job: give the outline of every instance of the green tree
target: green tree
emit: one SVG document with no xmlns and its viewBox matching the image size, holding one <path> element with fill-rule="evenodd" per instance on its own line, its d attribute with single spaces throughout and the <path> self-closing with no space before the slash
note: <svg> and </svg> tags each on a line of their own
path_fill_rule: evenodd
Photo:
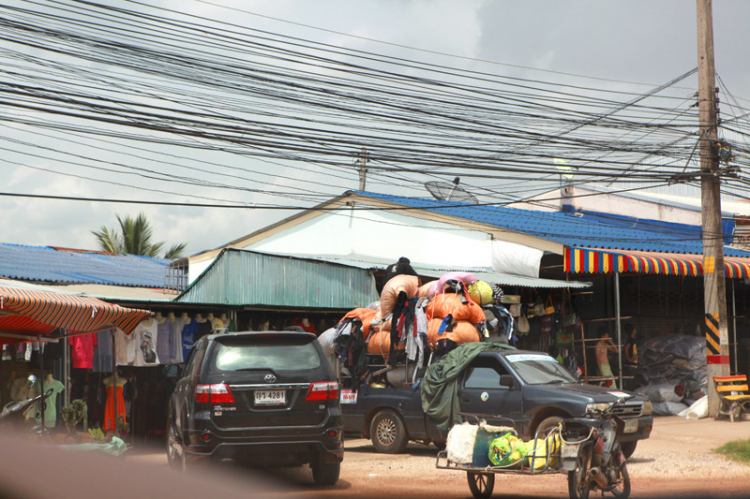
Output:
<svg viewBox="0 0 750 499">
<path fill-rule="evenodd" d="M 153 231 L 148 220 L 145 215 L 141 213 L 135 218 L 129 217 L 122 218 L 116 214 L 120 227 L 120 231 L 102 226 L 101 231 L 91 231 L 97 239 L 100 247 L 103 251 L 157 257 L 165 242 L 152 243 Z M 163 258 L 170 259 L 180 258 L 185 248 L 187 243 L 175 244 L 164 254 Z"/>
</svg>

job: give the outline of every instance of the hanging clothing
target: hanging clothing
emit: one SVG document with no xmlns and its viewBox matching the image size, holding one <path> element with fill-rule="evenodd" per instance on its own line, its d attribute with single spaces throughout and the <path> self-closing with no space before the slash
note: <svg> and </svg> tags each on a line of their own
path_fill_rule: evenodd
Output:
<svg viewBox="0 0 750 499">
<path fill-rule="evenodd" d="M 78 335 L 69 338 L 69 343 L 72 347 L 72 351 L 71 355 L 73 368 L 92 369 L 93 365 L 94 347 L 97 342 L 97 333 L 91 333 L 89 334 Z"/>
<path fill-rule="evenodd" d="M 117 419 L 122 418 L 127 423 L 126 414 L 125 401 L 123 396 L 124 386 L 106 386 L 107 395 L 104 419 L 102 427 L 104 431 L 115 431 Z M 117 399 L 117 417 L 115 417 L 115 392 Z"/>
<path fill-rule="evenodd" d="M 93 372 L 104 372 L 108 373 L 113 371 L 113 356 L 112 335 L 115 329 L 109 329 L 107 330 L 96 332 L 97 338 L 97 342 L 94 348 L 94 355 L 92 368 Z"/>
<path fill-rule="evenodd" d="M 214 318 L 210 320 L 212 328 L 212 330 L 215 329 L 221 329 L 225 327 L 224 323 L 220 318 L 214 317 Z"/>
<path fill-rule="evenodd" d="M 181 317 L 177 317 L 171 324 L 172 329 L 173 345 L 172 362 L 179 363 L 183 363 L 184 361 L 182 342 L 182 331 L 187 321 Z"/>
<path fill-rule="evenodd" d="M 167 364 L 171 362 L 174 355 L 174 334 L 171 320 L 168 319 L 161 323 L 157 323 L 157 338 L 156 349 L 159 364 Z"/>
<path fill-rule="evenodd" d="M 156 321 L 152 319 L 139 323 L 133 333 L 133 337 L 135 353 L 135 359 L 133 365 L 138 366 L 154 365 L 158 364 L 158 358 L 156 352 L 156 347 L 158 339 L 158 325 Z"/>
<path fill-rule="evenodd" d="M 207 320 L 203 322 L 197 322 L 196 320 L 197 325 L 197 329 L 195 334 L 194 343 L 204 336 L 211 334 L 213 327 L 211 321 Z"/>
<path fill-rule="evenodd" d="M 115 328 L 116 343 L 115 346 L 115 361 L 117 365 L 127 365 L 135 360 L 135 351 L 133 347 L 133 337 L 124 333 L 121 329 Z"/>
<path fill-rule="evenodd" d="M 183 359 L 187 360 L 190 351 L 193 346 L 196 339 L 196 334 L 198 329 L 199 323 L 194 320 L 190 320 L 183 328 L 181 335 L 182 339 L 182 345 Z"/>
</svg>

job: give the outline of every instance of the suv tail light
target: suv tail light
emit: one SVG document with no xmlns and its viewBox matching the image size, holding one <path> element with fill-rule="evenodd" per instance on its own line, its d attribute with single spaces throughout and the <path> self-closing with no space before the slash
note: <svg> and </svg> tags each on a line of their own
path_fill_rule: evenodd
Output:
<svg viewBox="0 0 750 499">
<path fill-rule="evenodd" d="M 310 386 L 306 396 L 306 400 L 309 401 L 336 400 L 339 396 L 339 386 L 338 382 L 313 382 Z"/>
<path fill-rule="evenodd" d="M 195 394 L 196 402 L 201 403 L 234 403 L 235 401 L 232 393 L 228 385 L 221 383 L 223 384 L 202 384 L 196 385 Z"/>
</svg>

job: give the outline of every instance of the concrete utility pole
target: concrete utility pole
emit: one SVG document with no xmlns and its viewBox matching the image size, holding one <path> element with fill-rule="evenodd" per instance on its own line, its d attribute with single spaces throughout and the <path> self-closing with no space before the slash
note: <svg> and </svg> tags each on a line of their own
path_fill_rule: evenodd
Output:
<svg viewBox="0 0 750 499">
<path fill-rule="evenodd" d="M 366 164 L 368 161 L 366 148 L 362 147 L 359 158 L 357 162 L 359 166 L 359 191 L 365 191 L 366 177 Z"/>
<path fill-rule="evenodd" d="M 718 102 L 715 78 L 712 17 L 712 0 L 697 0 L 697 28 L 698 52 L 699 98 L 701 186 L 705 317 L 707 351 L 709 416 L 718 416 L 719 400 L 713 380 L 714 376 L 729 376 L 729 352 L 727 328 L 727 310 L 720 193 L 719 160 L 717 148 L 718 130 L 717 116 L 718 112 Z"/>
</svg>

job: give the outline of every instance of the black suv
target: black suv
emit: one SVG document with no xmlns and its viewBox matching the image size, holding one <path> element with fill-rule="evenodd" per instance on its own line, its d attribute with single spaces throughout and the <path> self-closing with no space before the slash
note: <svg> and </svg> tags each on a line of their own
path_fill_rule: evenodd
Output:
<svg viewBox="0 0 750 499">
<path fill-rule="evenodd" d="M 344 452 L 342 418 L 339 401 L 339 386 L 314 334 L 284 331 L 220 334 L 203 337 L 193 347 L 169 403 L 167 429 L 167 455 L 171 466 L 183 468 L 192 462 L 205 458 L 229 458 L 266 465 L 310 464 L 315 484 L 334 484 L 338 479 Z"/>
</svg>

